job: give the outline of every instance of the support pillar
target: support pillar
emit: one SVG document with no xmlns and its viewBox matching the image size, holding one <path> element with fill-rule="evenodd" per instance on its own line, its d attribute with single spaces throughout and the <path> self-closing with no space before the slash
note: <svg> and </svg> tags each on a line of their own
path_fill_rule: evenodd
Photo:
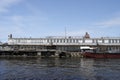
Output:
<svg viewBox="0 0 120 80">
<path fill-rule="evenodd" d="M 55 57 L 59 57 L 59 53 L 61 52 L 57 51 L 55 53 Z"/>
</svg>

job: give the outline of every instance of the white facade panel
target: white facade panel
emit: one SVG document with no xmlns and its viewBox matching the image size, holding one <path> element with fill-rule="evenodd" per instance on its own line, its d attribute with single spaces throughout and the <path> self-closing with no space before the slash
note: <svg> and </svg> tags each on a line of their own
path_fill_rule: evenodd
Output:
<svg viewBox="0 0 120 80">
<path fill-rule="evenodd" d="M 98 40 L 98 43 L 102 43 L 102 40 Z"/>
<path fill-rule="evenodd" d="M 82 40 L 78 40 L 79 43 L 82 43 L 84 41 Z"/>
<path fill-rule="evenodd" d="M 31 43 L 31 40 L 27 40 L 27 43 Z"/>
<path fill-rule="evenodd" d="M 104 40 L 104 43 L 109 43 L 109 40 Z"/>
<path fill-rule="evenodd" d="M 86 39 L 85 42 L 86 43 L 92 43 L 92 40 L 90 40 Z"/>
</svg>

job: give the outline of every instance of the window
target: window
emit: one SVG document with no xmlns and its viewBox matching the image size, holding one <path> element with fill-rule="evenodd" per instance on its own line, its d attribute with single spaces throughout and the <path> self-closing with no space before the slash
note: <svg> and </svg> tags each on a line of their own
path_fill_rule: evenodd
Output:
<svg viewBox="0 0 120 80">
<path fill-rule="evenodd" d="M 112 40 L 112 43 L 114 43 L 114 40 Z"/>
<path fill-rule="evenodd" d="M 75 43 L 75 40 L 73 38 L 73 43 Z"/>
<path fill-rule="evenodd" d="M 62 43 L 62 39 L 60 39 L 60 43 Z"/>
<path fill-rule="evenodd" d="M 111 40 L 109 38 L 109 43 L 111 43 Z"/>
<path fill-rule="evenodd" d="M 59 39 L 57 39 L 57 43 L 59 43 Z"/>
<path fill-rule="evenodd" d="M 76 39 L 76 43 L 78 43 L 78 39 Z"/>
<path fill-rule="evenodd" d="M 64 38 L 64 42 L 65 44 L 65 40 Z"/>
<path fill-rule="evenodd" d="M 69 39 L 66 39 L 66 43 L 69 43 Z"/>
</svg>

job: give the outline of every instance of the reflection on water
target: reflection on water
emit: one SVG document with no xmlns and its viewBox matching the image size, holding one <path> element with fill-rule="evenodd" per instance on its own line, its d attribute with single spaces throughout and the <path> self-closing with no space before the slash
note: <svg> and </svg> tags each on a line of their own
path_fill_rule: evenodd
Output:
<svg viewBox="0 0 120 80">
<path fill-rule="evenodd" d="M 76 58 L 61 58 L 63 59 L 55 58 L 8 58 L 10 59 L 3 58 L 5 59 L 0 59 L 0 80 L 120 80 L 120 59 L 94 59 Z"/>
</svg>

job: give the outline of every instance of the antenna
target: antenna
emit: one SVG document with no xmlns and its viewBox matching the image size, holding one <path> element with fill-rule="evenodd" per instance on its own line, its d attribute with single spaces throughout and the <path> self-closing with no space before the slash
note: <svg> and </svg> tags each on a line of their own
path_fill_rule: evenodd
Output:
<svg viewBox="0 0 120 80">
<path fill-rule="evenodd" d="M 65 26 L 65 28 L 65 39 L 67 35 L 66 28 Z"/>
</svg>

